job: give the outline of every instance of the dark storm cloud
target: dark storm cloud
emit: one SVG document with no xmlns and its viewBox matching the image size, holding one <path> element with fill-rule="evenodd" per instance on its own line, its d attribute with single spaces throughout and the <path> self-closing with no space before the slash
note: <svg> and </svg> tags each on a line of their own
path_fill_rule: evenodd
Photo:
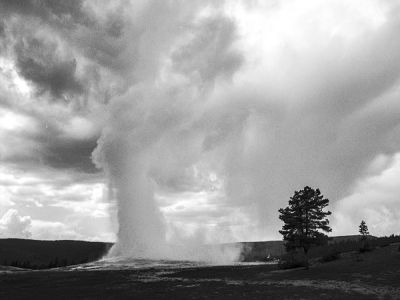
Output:
<svg viewBox="0 0 400 300">
<path fill-rule="evenodd" d="M 43 166 L 60 170 L 69 169 L 86 173 L 98 173 L 91 160 L 91 152 L 96 146 L 97 133 L 78 138 L 69 135 L 68 124 L 78 113 L 82 113 L 82 119 L 91 118 L 85 115 L 90 109 L 88 102 L 101 102 L 110 97 L 109 86 L 115 83 L 108 76 L 121 45 L 114 43 L 122 34 L 125 24 L 118 12 L 108 12 L 102 17 L 96 19 L 95 12 L 81 1 L 49 1 L 45 0 L 19 1 L 0 1 L 0 46 L 4 47 L 2 54 L 7 59 L 13 62 L 18 75 L 29 83 L 36 95 L 28 100 L 33 103 L 20 103 L 15 101 L 19 96 L 10 94 L 2 95 L 1 105 L 5 109 L 30 118 L 36 125 L 35 130 L 25 129 L 7 133 L 8 145 L 5 153 L 1 158 L 3 162 L 37 169 Z M 86 51 L 88 42 L 99 56 L 106 55 L 110 58 L 103 63 L 94 55 L 95 51 Z M 11 83 L 14 77 L 10 72 L 4 74 Z M 125 64 L 120 63 L 114 70 L 122 69 Z M 51 104 L 60 116 L 53 115 Z M 57 105 L 66 106 L 61 111 Z M 49 102 L 42 99 L 54 100 Z M 73 128 L 76 132 L 81 129 Z M 106 71 L 102 70 L 105 65 Z"/>
<path fill-rule="evenodd" d="M 3 21 L 0 21 L 0 38 L 3 38 L 5 36 L 5 32 L 4 23 Z"/>
<path fill-rule="evenodd" d="M 14 150 L 5 157 L 0 157 L 0 161 L 5 164 L 9 164 L 26 167 L 30 169 L 36 169 L 45 166 L 55 169 L 62 170 L 73 170 L 89 174 L 98 173 L 99 171 L 92 162 L 91 154 L 97 145 L 97 136 L 87 139 L 77 139 L 67 138 L 60 136 L 47 134 L 43 134 L 38 135 L 20 134 L 20 135 L 9 139 L 10 145 L 14 145 Z M 20 151 L 21 144 L 25 144 L 25 147 L 32 148 L 28 151 Z"/>
<path fill-rule="evenodd" d="M 87 173 L 95 173 L 100 172 L 93 163 L 91 158 L 91 154 L 97 145 L 97 137 L 89 140 L 76 140 L 60 138 L 61 139 L 55 139 L 50 143 L 44 146 L 42 155 L 43 163 L 51 167 L 58 169 L 73 169 Z"/>
<path fill-rule="evenodd" d="M 41 96 L 47 91 L 52 100 L 65 100 L 66 104 L 71 103 L 79 108 L 86 109 L 88 101 L 103 102 L 116 94 L 122 81 L 129 79 L 128 72 L 132 68 L 125 55 L 120 55 L 129 43 L 129 39 L 122 40 L 126 22 L 123 16 L 121 3 L 113 3 L 113 9 L 104 13 L 97 10 L 96 5 L 82 1 L 0 1 L 0 13 L 6 28 L 3 40 L 6 50 L 4 54 L 14 60 L 20 74 L 34 85 Z"/>
<path fill-rule="evenodd" d="M 97 145 L 98 134 L 95 133 L 84 138 L 76 138 L 72 136 L 68 136 L 68 131 L 64 131 L 64 127 L 56 122 L 48 120 L 39 120 L 41 129 L 40 133 L 31 137 L 35 140 L 35 144 L 38 145 L 38 152 L 37 156 L 42 164 L 55 169 L 64 170 L 69 169 L 85 173 L 98 173 L 99 171 L 92 162 L 91 154 Z"/>
<path fill-rule="evenodd" d="M 99 171 L 92 162 L 91 155 L 92 151 L 96 147 L 100 129 L 94 127 L 88 120 L 81 116 L 77 125 L 71 124 L 71 118 L 77 118 L 76 114 L 73 116 L 64 115 L 52 116 L 47 115 L 48 111 L 35 111 L 28 107 L 19 107 L 14 105 L 8 101 L 1 101 L 5 105 L 0 105 L 1 113 L 7 117 L 7 113 L 10 113 L 22 127 L 14 127 L 0 131 L 0 138 L 5 146 L 0 149 L 0 161 L 4 164 L 10 164 L 16 167 L 27 168 L 32 170 L 47 167 L 60 170 L 71 170 L 89 174 L 98 173 Z M 85 136 L 76 135 L 78 130 L 82 130 L 86 132 Z M 66 110 L 62 110 L 61 113 L 69 112 Z"/>
<path fill-rule="evenodd" d="M 9 140 L 5 155 L 0 159 L 4 162 L 38 168 L 42 165 L 50 168 L 62 170 L 71 169 L 86 173 L 95 173 L 100 171 L 94 167 L 91 158 L 91 153 L 95 147 L 100 129 L 95 133 L 82 137 L 75 137 L 74 134 L 80 131 L 79 124 L 72 129 L 68 128 L 70 121 L 80 112 L 82 119 L 91 119 L 87 115 L 91 108 L 91 102 L 102 102 L 116 93 L 112 91 L 114 85 L 118 90 L 120 82 L 113 81 L 114 76 L 126 75 L 131 68 L 125 56 L 118 57 L 122 50 L 128 43 L 118 41 L 124 33 L 126 22 L 120 13 L 120 4 L 113 4 L 114 9 L 104 13 L 99 11 L 90 3 L 86 5 L 83 1 L 49 1 L 45 0 L 19 1 L 0 1 L 0 38 L 4 47 L 3 57 L 13 62 L 18 75 L 29 83 L 36 95 L 28 100 L 33 103 L 16 103 L 17 95 L 2 95 L 1 105 L 6 109 L 31 119 L 36 124 L 35 131 L 24 129 L 6 133 L 5 138 Z M 12 73 L 5 74 L 10 82 L 14 81 Z M 54 105 L 57 116 L 52 111 L 50 105 Z M 62 110 L 57 105 L 66 106 Z M 71 137 L 69 130 L 75 131 Z M 43 99 L 54 100 L 48 102 Z"/>
<path fill-rule="evenodd" d="M 76 76 L 76 59 L 64 59 L 57 57 L 57 46 L 54 44 L 48 44 L 43 41 L 36 39 L 25 39 L 16 44 L 15 48 L 15 52 L 17 55 L 17 66 L 20 74 L 26 79 L 34 83 L 38 89 L 39 93 L 43 93 L 48 90 L 56 99 L 58 99 L 64 96 L 80 94 L 84 92 L 84 88 L 83 85 Z"/>
<path fill-rule="evenodd" d="M 50 0 L 0 0 L 0 9 L 4 15 L 13 14 L 20 14 L 26 16 L 38 17 L 44 21 L 51 22 L 62 25 L 75 24 L 77 23 L 86 24 L 90 19 L 83 9 L 82 5 L 83 1 L 79 0 L 74 1 Z"/>
</svg>

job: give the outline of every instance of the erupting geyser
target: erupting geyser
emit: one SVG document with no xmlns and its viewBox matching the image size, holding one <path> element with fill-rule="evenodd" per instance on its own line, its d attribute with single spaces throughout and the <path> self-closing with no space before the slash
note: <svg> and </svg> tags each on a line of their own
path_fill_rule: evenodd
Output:
<svg viewBox="0 0 400 300">
<path fill-rule="evenodd" d="M 307 5 L 299 1 L 280 1 L 272 5 L 261 2 L 205 1 L 133 1 L 124 12 L 120 26 L 109 45 L 113 54 L 104 81 L 110 80 L 109 100 L 105 108 L 108 118 L 93 156 L 96 163 L 108 176 L 111 193 L 117 202 L 119 227 L 118 240 L 111 254 L 147 258 L 207 258 L 207 252 L 200 244 L 211 241 L 185 227 L 193 213 L 172 230 L 170 221 L 160 208 L 158 195 L 178 195 L 183 199 L 188 191 L 205 198 L 197 201 L 214 215 L 193 221 L 225 236 L 224 241 L 266 239 L 278 238 L 280 225 L 276 212 L 294 191 L 307 185 L 319 187 L 334 204 L 352 193 L 355 182 L 370 175 L 370 165 L 381 155 L 390 158 L 398 152 L 398 100 L 397 82 L 400 72 L 400 45 L 398 37 L 399 18 L 385 9 L 386 4 L 377 12 L 374 2 L 365 2 L 357 8 L 338 0 L 322 6 L 316 0 Z M 338 212 L 333 217 L 333 228 L 342 226 L 342 219 L 352 223 L 352 216 Z M 207 177 L 210 173 L 222 183 L 218 186 L 211 184 L 198 175 L 203 172 Z M 175 234 L 178 226 L 186 230 L 184 234 Z M 210 201 L 210 195 L 221 189 Z M 354 208 L 354 215 L 361 213 Z"/>
<path fill-rule="evenodd" d="M 193 132 L 188 133 L 185 127 L 194 116 L 196 106 L 182 106 L 183 101 L 188 101 L 188 93 L 174 94 L 173 99 L 166 90 L 154 91 L 147 90 L 144 97 L 142 90 L 133 89 L 122 97 L 117 99 L 112 103 L 111 116 L 94 153 L 95 162 L 104 169 L 110 181 L 110 190 L 117 202 L 119 227 L 117 244 L 112 248 L 110 255 L 124 256 L 135 258 L 206 260 L 216 262 L 225 262 L 237 260 L 240 253 L 239 247 L 233 247 L 203 246 L 204 240 L 195 237 L 175 239 L 173 243 L 168 242 L 166 238 L 166 224 L 155 198 L 155 193 L 158 185 L 162 185 L 162 176 L 168 177 L 177 173 L 185 177 L 185 171 L 201 158 L 201 144 L 198 140 L 193 138 Z M 171 112 L 168 107 L 173 101 L 177 102 L 177 109 Z M 196 97 L 192 97 L 192 101 L 197 101 Z"/>
<path fill-rule="evenodd" d="M 165 255 L 165 228 L 163 222 L 162 216 L 154 200 L 154 184 L 148 174 L 148 158 L 141 148 L 140 141 L 140 136 L 130 131 L 130 124 L 125 124 L 123 120 L 116 118 L 114 121 L 116 127 L 109 128 L 104 134 L 99 144 L 104 165 L 110 180 L 110 184 L 111 192 L 116 199 L 118 204 L 118 218 L 119 222 L 118 241 L 112 252 L 117 255 L 131 256 L 141 258 L 157 258 Z"/>
<path fill-rule="evenodd" d="M 141 258 L 160 258 L 216 260 L 220 256 L 225 261 L 236 258 L 239 253 L 236 248 L 232 252 L 225 246 L 223 258 L 217 249 L 204 247 L 200 244 L 205 241 L 193 239 L 188 243 L 181 239 L 173 244 L 166 241 L 166 228 L 164 218 L 155 199 L 155 192 L 158 187 L 163 185 L 168 178 L 188 176 L 186 171 L 201 159 L 202 146 L 200 133 L 195 133 L 196 129 L 188 131 L 186 126 L 196 126 L 196 114 L 198 107 L 197 103 L 206 93 L 199 95 L 178 85 L 173 88 L 155 88 L 153 84 L 132 89 L 121 97 L 114 99 L 110 106 L 110 118 L 96 149 L 94 155 L 96 163 L 104 169 L 110 181 L 110 190 L 117 202 L 119 227 L 118 236 L 118 241 L 110 254 Z"/>
<path fill-rule="evenodd" d="M 209 137 L 208 119 L 203 117 L 207 111 L 214 84 L 217 79 L 227 80 L 241 64 L 241 56 L 232 47 L 235 30 L 233 22 L 228 18 L 220 14 L 216 5 L 211 12 L 203 13 L 196 4 L 177 8 L 166 7 L 158 19 L 146 20 L 146 29 L 141 34 L 140 44 L 132 46 L 132 56 L 138 55 L 138 62 L 131 71 L 132 83 L 118 96 L 112 97 L 108 106 L 109 118 L 93 155 L 95 163 L 104 170 L 109 180 L 110 192 L 117 201 L 119 230 L 117 235 L 118 239 L 110 254 L 141 258 L 152 258 L 219 259 L 217 248 L 201 246 L 206 241 L 202 238 L 190 237 L 188 242 L 179 233 L 172 244 L 166 240 L 167 229 L 164 217 L 160 211 L 155 195 L 157 189 L 162 189 L 177 178 L 181 181 L 194 175 L 188 173 L 197 163 L 210 160 L 204 156 L 205 151 L 211 152 L 219 143 L 214 137 L 218 128 L 212 129 Z M 197 54 L 190 49 L 202 47 L 199 53 L 216 62 L 199 67 L 191 64 L 199 59 L 198 63 L 202 64 L 201 57 L 190 57 Z M 237 258 L 238 249 L 231 251 L 225 246 L 221 258 L 226 261 Z M 150 5 L 142 11 L 143 15 L 156 13 L 160 9 Z M 133 21 L 132 27 L 140 26 Z M 216 47 L 208 48 L 209 43 Z M 216 63 L 221 59 L 223 63 Z"/>
</svg>

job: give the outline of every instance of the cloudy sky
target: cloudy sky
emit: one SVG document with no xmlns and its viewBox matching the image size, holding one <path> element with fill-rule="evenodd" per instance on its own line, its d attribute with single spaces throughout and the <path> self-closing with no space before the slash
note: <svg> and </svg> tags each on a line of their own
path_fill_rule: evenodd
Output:
<svg viewBox="0 0 400 300">
<path fill-rule="evenodd" d="M 293 192 L 307 185 L 319 188 L 330 201 L 332 235 L 357 234 L 359 222 L 364 219 L 373 235 L 399 234 L 400 225 L 400 20 L 400 4 L 396 1 L 351 0 L 309 1 L 284 0 L 256 1 L 55 1 L 49 0 L 29 1 L 1 0 L 0 5 L 0 236 L 42 239 L 78 239 L 113 241 L 131 234 L 132 228 L 145 227 L 146 231 L 132 231 L 135 237 L 161 234 L 172 240 L 182 237 L 201 236 L 206 242 L 243 240 L 278 239 L 281 225 L 277 210 L 285 205 Z"/>
</svg>

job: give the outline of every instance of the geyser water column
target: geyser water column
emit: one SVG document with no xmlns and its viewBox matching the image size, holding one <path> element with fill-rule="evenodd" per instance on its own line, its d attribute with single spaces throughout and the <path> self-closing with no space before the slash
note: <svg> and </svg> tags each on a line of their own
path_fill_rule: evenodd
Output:
<svg viewBox="0 0 400 300">
<path fill-rule="evenodd" d="M 166 256 L 165 227 L 163 223 L 163 217 L 155 203 L 154 196 L 154 186 L 148 175 L 148 154 L 146 146 L 150 140 L 143 141 L 143 132 L 140 132 L 142 128 L 136 121 L 141 119 L 133 117 L 134 111 L 130 109 L 129 114 L 123 113 L 115 113 L 99 141 L 98 146 L 93 155 L 96 163 L 103 168 L 110 182 L 111 193 L 117 202 L 119 228 L 118 233 L 118 240 L 109 255 L 136 257 L 134 258 L 160 258 Z"/>
<path fill-rule="evenodd" d="M 140 156 L 125 160 L 125 165 L 120 172 L 118 180 L 114 180 L 115 193 L 118 200 L 118 218 L 119 222 L 118 241 L 113 253 L 117 255 L 127 255 L 131 257 L 152 258 L 158 258 L 165 255 L 165 228 L 163 224 L 162 216 L 154 202 L 154 195 L 152 183 L 146 173 L 146 168 L 142 164 Z"/>
</svg>

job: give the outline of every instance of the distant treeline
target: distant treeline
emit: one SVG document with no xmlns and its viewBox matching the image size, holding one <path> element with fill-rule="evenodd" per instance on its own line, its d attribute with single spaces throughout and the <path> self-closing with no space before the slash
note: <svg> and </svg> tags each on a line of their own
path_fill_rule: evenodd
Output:
<svg viewBox="0 0 400 300">
<path fill-rule="evenodd" d="M 355 251 L 359 251 L 365 248 L 365 242 L 361 238 L 361 236 L 356 236 L 359 238 L 351 239 L 336 239 L 338 240 L 333 239 L 329 244 L 323 246 L 319 246 L 311 248 L 309 252 L 309 258 L 313 258 L 322 257 L 322 258 L 327 257 L 341 253 Z M 367 244 L 370 249 L 378 247 L 384 247 L 388 246 L 393 243 L 400 243 L 400 235 L 393 235 L 383 237 L 379 237 L 369 236 L 367 240 Z"/>
<path fill-rule="evenodd" d="M 340 253 L 355 251 L 358 251 L 364 247 L 365 242 L 362 241 L 360 235 L 352 235 L 348 236 L 343 236 L 331 237 L 327 245 L 311 247 L 308 254 L 308 258 L 323 258 L 330 259 Z M 242 246 L 242 250 L 240 260 L 249 262 L 252 261 L 264 261 L 280 259 L 286 252 L 283 241 L 268 241 L 264 242 L 246 242 L 240 243 Z M 387 246 L 392 243 L 400 243 L 400 235 L 395 235 L 393 234 L 389 236 L 381 237 L 368 236 L 368 247 L 373 248 Z"/>
<path fill-rule="evenodd" d="M 63 267 L 71 265 L 86 263 L 90 261 L 92 261 L 87 258 L 86 258 L 78 262 L 74 261 L 69 261 L 68 258 L 64 258 L 60 259 L 57 257 L 53 260 L 52 260 L 47 264 L 43 263 L 41 264 L 37 264 L 33 263 L 29 260 L 25 261 L 14 260 L 9 263 L 6 259 L 4 260 L 2 265 L 15 267 L 27 269 L 48 269 L 52 268 Z"/>
<path fill-rule="evenodd" d="M 61 267 L 89 262 L 97 260 L 104 256 L 113 245 L 110 243 L 62 240 L 56 241 L 47 241 L 20 239 L 0 239 L 0 265 L 31 269 L 43 269 Z"/>
</svg>

